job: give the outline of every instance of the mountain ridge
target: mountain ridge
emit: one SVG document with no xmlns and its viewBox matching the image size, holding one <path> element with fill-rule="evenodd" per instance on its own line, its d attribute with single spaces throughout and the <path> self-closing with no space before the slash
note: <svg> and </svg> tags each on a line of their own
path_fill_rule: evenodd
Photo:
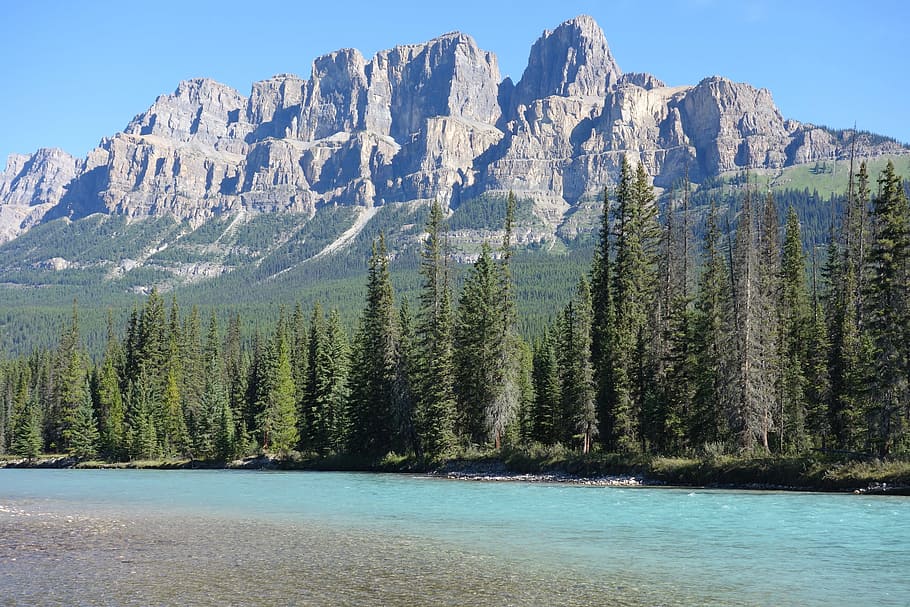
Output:
<svg viewBox="0 0 910 607">
<path fill-rule="evenodd" d="M 438 199 L 454 209 L 468 199 L 510 191 L 534 201 L 534 213 L 548 226 L 533 237 L 539 241 L 552 240 L 561 221 L 583 200 L 613 183 L 623 154 L 645 165 L 658 187 L 670 187 L 686 173 L 696 182 L 723 172 L 744 169 L 774 169 L 846 156 L 854 142 L 860 157 L 910 152 L 893 140 L 832 130 L 783 118 L 768 91 L 713 75 L 694 85 L 668 86 L 650 74 L 624 74 L 615 61 L 602 29 L 585 14 L 544 32 L 530 50 L 528 63 L 518 83 L 500 77 L 496 55 L 481 49 L 469 34 L 449 32 L 424 43 L 400 45 L 366 59 L 357 49 L 340 49 L 314 59 L 310 79 L 284 73 L 252 84 L 249 96 L 206 77 L 184 80 L 80 160 L 60 150 L 39 150 L 31 155 L 12 155 L 0 179 L 0 242 L 11 239 L 43 221 L 61 217 L 79 218 L 98 212 L 135 218 L 168 215 L 197 226 L 214 216 L 246 211 L 290 211 L 311 216 L 320 208 L 333 205 L 370 206 Z"/>
</svg>

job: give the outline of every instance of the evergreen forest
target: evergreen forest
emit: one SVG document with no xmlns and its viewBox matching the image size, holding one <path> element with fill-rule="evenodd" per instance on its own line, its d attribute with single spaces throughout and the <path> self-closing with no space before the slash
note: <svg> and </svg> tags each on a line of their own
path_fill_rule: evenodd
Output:
<svg viewBox="0 0 910 607">
<path fill-rule="evenodd" d="M 902 180 L 891 163 L 876 177 L 862 163 L 853 175 L 826 244 L 807 248 L 798 210 L 748 186 L 735 215 L 710 204 L 693 213 L 688 183 L 661 214 L 645 168 L 624 162 L 616 188 L 603 194 L 602 221 L 588 272 L 579 280 L 569 301 L 545 327 L 530 333 L 516 306 L 514 222 L 517 201 L 510 195 L 505 205 L 502 241 L 484 243 L 473 265 L 457 277 L 447 245 L 447 217 L 438 203 L 428 211 L 417 267 L 420 279 L 412 301 L 396 296 L 383 233 L 373 241 L 361 314 L 352 331 L 337 310 L 316 305 L 274 309 L 268 327 L 245 332 L 241 314 L 205 314 L 154 291 L 123 320 L 109 314 L 104 354 L 91 357 L 80 332 L 80 309 L 76 301 L 56 345 L 0 360 L 0 453 L 32 459 L 45 452 L 118 461 L 170 458 L 227 461 L 257 454 L 380 457 L 396 452 L 430 463 L 473 449 L 499 450 L 506 446 L 560 445 L 581 453 L 696 455 L 708 452 L 796 455 L 817 450 L 890 457 L 910 454 L 910 206 Z"/>
</svg>

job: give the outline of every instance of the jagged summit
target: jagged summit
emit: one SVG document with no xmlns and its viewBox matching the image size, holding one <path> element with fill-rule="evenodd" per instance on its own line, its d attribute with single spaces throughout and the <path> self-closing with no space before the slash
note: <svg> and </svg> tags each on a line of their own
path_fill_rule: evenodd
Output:
<svg viewBox="0 0 910 607">
<path fill-rule="evenodd" d="M 650 74 L 622 74 L 602 30 L 592 17 L 581 15 L 543 33 L 530 50 L 527 66 L 518 82 L 501 79 L 496 55 L 480 48 L 467 33 L 449 32 L 424 43 L 395 46 L 368 59 L 355 49 L 340 49 L 314 59 L 310 78 L 280 74 L 253 84 L 248 96 L 206 77 L 186 80 L 134 118 L 123 131 L 105 139 L 82 160 L 61 152 L 41 150 L 30 156 L 12 156 L 0 178 L 0 242 L 49 217 L 82 217 L 98 211 L 136 217 L 167 214 L 198 224 L 215 215 L 240 211 L 295 210 L 312 214 L 325 205 L 371 206 L 437 198 L 453 207 L 485 193 L 509 190 L 536 201 L 538 214 L 553 230 L 575 203 L 613 183 L 623 154 L 643 163 L 658 186 L 668 186 L 687 172 L 696 181 L 724 171 L 749 168 L 776 168 L 846 155 L 843 134 L 783 118 L 768 91 L 714 76 L 695 85 L 670 87 Z M 884 138 L 869 138 L 859 143 L 858 154 L 905 153 L 907 148 Z"/>
<path fill-rule="evenodd" d="M 604 97 L 622 74 L 611 53 L 604 32 L 591 16 L 581 15 L 560 25 L 552 31 L 545 31 L 532 47 L 527 66 L 516 88 L 516 104 L 525 103 L 552 95 Z"/>
</svg>

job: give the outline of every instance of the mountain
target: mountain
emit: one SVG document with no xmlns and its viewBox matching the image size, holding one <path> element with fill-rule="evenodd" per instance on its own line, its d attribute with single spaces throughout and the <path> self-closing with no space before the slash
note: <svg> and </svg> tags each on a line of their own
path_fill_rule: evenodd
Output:
<svg viewBox="0 0 910 607">
<path fill-rule="evenodd" d="M 0 179 L 0 239 L 8 240 L 39 222 L 61 217 L 78 218 L 97 212 L 136 217 L 169 215 L 197 226 L 210 217 L 243 211 L 295 211 L 312 215 L 319 208 L 335 205 L 367 207 L 437 198 L 452 207 L 484 194 L 510 191 L 535 201 L 535 211 L 550 227 L 535 238 L 547 240 L 574 204 L 613 182 L 623 153 L 645 164 L 658 187 L 672 186 L 688 170 L 693 181 L 737 169 L 773 169 L 849 155 L 851 135 L 782 118 L 768 91 L 718 77 L 708 78 L 693 86 L 668 86 L 649 74 L 624 74 L 614 60 L 602 30 L 591 17 L 580 16 L 544 33 L 533 46 L 521 81 L 501 80 L 495 55 L 479 48 L 470 36 L 452 32 L 422 44 L 399 46 L 366 59 L 357 50 L 343 49 L 315 59 L 309 80 L 284 74 L 253 84 L 249 97 L 209 79 L 182 81 L 173 94 L 160 96 L 150 107 L 81 160 L 57 150 L 40 150 L 30 156 L 11 156 Z M 859 155 L 908 152 L 892 140 L 866 135 L 858 140 Z"/>
<path fill-rule="evenodd" d="M 184 81 L 82 159 L 52 148 L 10 157 L 0 179 L 0 309 L 0 339 L 17 347 L 35 338 L 40 306 L 58 311 L 75 297 L 88 304 L 126 306 L 153 287 L 179 290 L 187 303 L 256 305 L 268 299 L 316 301 L 356 314 L 370 241 L 381 232 L 387 235 L 400 290 L 415 289 L 416 251 L 430 199 L 448 205 L 449 242 L 459 263 L 473 260 L 483 240 L 498 239 L 508 190 L 518 197 L 515 239 L 521 249 L 516 264 L 519 295 L 546 318 L 589 264 L 591 235 L 598 229 L 602 190 L 614 183 L 623 154 L 646 167 L 658 189 L 668 192 L 686 175 L 701 187 L 699 201 L 742 181 L 739 172 L 748 169 L 770 187 L 843 192 L 851 152 L 874 163 L 898 157 L 898 172 L 910 175 L 910 149 L 885 136 L 806 125 L 780 116 L 769 91 L 714 76 L 690 86 L 668 86 L 650 74 L 624 73 L 616 63 L 601 28 L 590 17 L 580 16 L 543 33 L 531 49 L 526 69 L 518 83 L 500 77 L 496 56 L 479 48 L 470 36 L 452 32 L 422 44 L 398 46 L 367 59 L 354 49 L 343 49 L 315 59 L 309 79 L 283 74 L 254 84 L 248 97 L 208 78 Z M 826 235 L 831 216 L 814 197 L 801 201 L 813 225 Z"/>
</svg>

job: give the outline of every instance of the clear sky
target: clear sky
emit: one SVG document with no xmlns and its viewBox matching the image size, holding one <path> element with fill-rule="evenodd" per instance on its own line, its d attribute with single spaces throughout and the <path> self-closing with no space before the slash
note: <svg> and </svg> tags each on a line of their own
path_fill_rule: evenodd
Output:
<svg viewBox="0 0 910 607">
<path fill-rule="evenodd" d="M 431 0 L 244 0 L 154 0 L 146 3 L 129 0 L 0 0 L 0 168 L 10 152 L 29 153 L 40 147 L 59 147 L 82 157 L 103 138 L 122 129 L 133 116 L 145 110 L 159 94 L 173 92 L 180 80 L 202 76 L 220 80 L 248 96 L 252 82 L 280 73 L 295 73 L 308 78 L 313 58 L 341 47 L 355 47 L 368 56 L 397 44 L 421 42 L 455 29 L 472 35 L 481 48 L 497 54 L 502 75 L 520 79 L 531 46 L 541 33 L 578 14 L 591 14 L 601 26 L 622 71 L 648 71 L 671 85 L 691 84 L 715 74 L 770 89 L 784 117 L 840 128 L 857 127 L 910 141 L 910 2 L 899 0 L 864 2 L 797 0 L 562 0 L 536 1 L 458 0 L 438 2 Z"/>
</svg>

